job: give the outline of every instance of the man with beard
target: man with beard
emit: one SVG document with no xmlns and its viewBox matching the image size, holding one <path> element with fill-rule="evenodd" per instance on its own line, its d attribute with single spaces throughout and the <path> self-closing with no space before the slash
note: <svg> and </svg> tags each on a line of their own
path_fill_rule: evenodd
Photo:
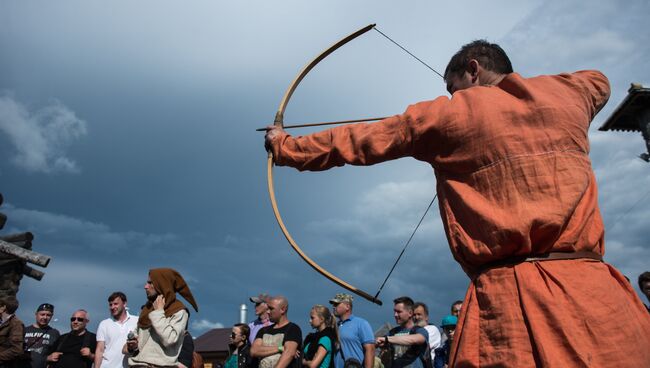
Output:
<svg viewBox="0 0 650 368">
<path fill-rule="evenodd" d="M 45 368 L 48 351 L 54 342 L 59 338 L 60 334 L 58 330 L 51 327 L 49 323 L 53 316 L 54 310 L 54 305 L 47 303 L 42 303 L 37 309 L 35 315 L 35 323 L 25 328 L 24 343 L 24 348 L 25 352 L 29 352 L 29 356 L 31 368 Z"/>
<path fill-rule="evenodd" d="M 435 357 L 435 350 L 441 346 L 441 336 L 440 332 L 436 326 L 429 323 L 428 307 L 425 303 L 421 302 L 415 302 L 413 310 L 413 320 L 414 324 L 424 328 L 428 333 L 428 340 L 431 356 L 432 362 Z"/>
<path fill-rule="evenodd" d="M 125 356 L 122 352 L 122 348 L 126 342 L 128 333 L 137 329 L 137 317 L 129 314 L 127 310 L 127 298 L 125 294 L 119 291 L 111 294 L 108 298 L 109 308 L 112 317 L 100 322 L 97 332 L 97 348 L 95 354 L 95 368 L 123 368 L 129 366 Z"/>
<path fill-rule="evenodd" d="M 86 330 L 86 326 L 89 321 L 87 312 L 81 309 L 74 312 L 71 318 L 71 331 L 63 335 L 52 345 L 54 348 L 47 358 L 48 366 L 52 368 L 91 368 L 94 360 L 94 352 L 96 348 L 96 335 Z"/>
<path fill-rule="evenodd" d="M 198 307 L 189 287 L 183 278 L 177 271 L 167 268 L 159 268 L 149 270 L 149 276 L 144 286 L 147 297 L 147 302 L 143 307 L 139 316 L 136 330 L 133 338 L 129 338 L 123 348 L 123 353 L 128 354 L 128 363 L 130 367 L 149 367 L 153 366 L 174 367 L 178 365 L 178 357 L 181 350 L 189 318 L 189 312 L 187 308 L 181 301 L 176 299 L 176 292 L 185 298 L 198 313 Z"/>
</svg>

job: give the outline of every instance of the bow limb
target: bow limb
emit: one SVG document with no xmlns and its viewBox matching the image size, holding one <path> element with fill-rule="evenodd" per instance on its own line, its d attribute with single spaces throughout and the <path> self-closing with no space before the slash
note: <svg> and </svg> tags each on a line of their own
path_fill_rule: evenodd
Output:
<svg viewBox="0 0 650 368">
<path fill-rule="evenodd" d="M 378 305 L 383 305 L 380 300 L 348 283 L 337 277 L 320 266 L 308 256 L 300 247 L 292 237 L 284 223 L 278 207 L 274 189 L 273 170 L 274 163 L 272 154 L 270 151 L 267 162 L 267 175 L 268 191 L 274 214 L 283 234 L 291 246 L 298 254 L 301 258 L 315 270 L 336 284 Z M 274 126 L 283 127 L 283 118 L 286 107 L 293 93 L 298 85 L 309 72 L 321 61 L 336 50 L 350 41 L 367 32 L 373 28 L 376 24 L 370 24 L 345 37 L 328 48 L 306 65 L 290 84 L 281 101 L 274 121 Z"/>
</svg>

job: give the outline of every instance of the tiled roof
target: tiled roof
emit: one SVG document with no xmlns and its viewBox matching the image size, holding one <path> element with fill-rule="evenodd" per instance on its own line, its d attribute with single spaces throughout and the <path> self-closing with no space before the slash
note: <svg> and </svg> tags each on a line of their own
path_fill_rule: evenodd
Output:
<svg viewBox="0 0 650 368">
<path fill-rule="evenodd" d="M 194 344 L 195 351 L 200 353 L 203 352 L 207 352 L 228 351 L 228 346 L 231 328 L 217 328 L 208 331 L 195 339 Z"/>
</svg>

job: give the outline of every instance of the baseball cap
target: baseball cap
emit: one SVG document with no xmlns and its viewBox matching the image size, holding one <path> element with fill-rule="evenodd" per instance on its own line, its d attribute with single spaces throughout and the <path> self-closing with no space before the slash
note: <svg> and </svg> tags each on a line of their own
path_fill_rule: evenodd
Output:
<svg viewBox="0 0 650 368">
<path fill-rule="evenodd" d="M 36 311 L 36 312 L 45 311 L 50 311 L 50 312 L 54 313 L 54 307 L 52 304 L 46 303 L 42 303 L 44 304 L 39 305 Z"/>
<path fill-rule="evenodd" d="M 441 327 L 450 326 L 456 326 L 457 324 L 457 317 L 452 315 L 448 315 L 442 318 Z"/>
<path fill-rule="evenodd" d="M 329 300 L 330 305 L 331 304 L 338 304 L 344 302 L 351 304 L 353 300 L 353 296 L 349 294 L 341 293 L 337 293 L 334 298 Z"/>
<path fill-rule="evenodd" d="M 256 296 L 250 297 L 249 300 L 253 303 L 257 304 L 262 303 L 267 303 L 267 302 L 270 297 L 268 294 L 264 293 L 263 293 Z"/>
</svg>

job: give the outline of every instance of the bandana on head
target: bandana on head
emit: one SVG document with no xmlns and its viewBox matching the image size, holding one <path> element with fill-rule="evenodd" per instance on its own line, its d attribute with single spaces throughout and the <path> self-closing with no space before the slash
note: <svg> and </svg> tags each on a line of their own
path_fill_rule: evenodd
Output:
<svg viewBox="0 0 650 368">
<path fill-rule="evenodd" d="M 159 268 L 149 270 L 149 276 L 156 291 L 165 298 L 165 304 L 164 308 L 165 316 L 168 317 L 179 311 L 187 308 L 182 302 L 176 299 L 176 293 L 180 294 L 186 300 L 193 306 L 194 310 L 198 312 L 198 307 L 189 287 L 181 275 L 175 270 L 168 268 Z M 151 326 L 151 322 L 148 316 L 153 309 L 153 300 L 148 300 L 141 311 L 138 322 L 139 328 L 147 328 Z"/>
</svg>

